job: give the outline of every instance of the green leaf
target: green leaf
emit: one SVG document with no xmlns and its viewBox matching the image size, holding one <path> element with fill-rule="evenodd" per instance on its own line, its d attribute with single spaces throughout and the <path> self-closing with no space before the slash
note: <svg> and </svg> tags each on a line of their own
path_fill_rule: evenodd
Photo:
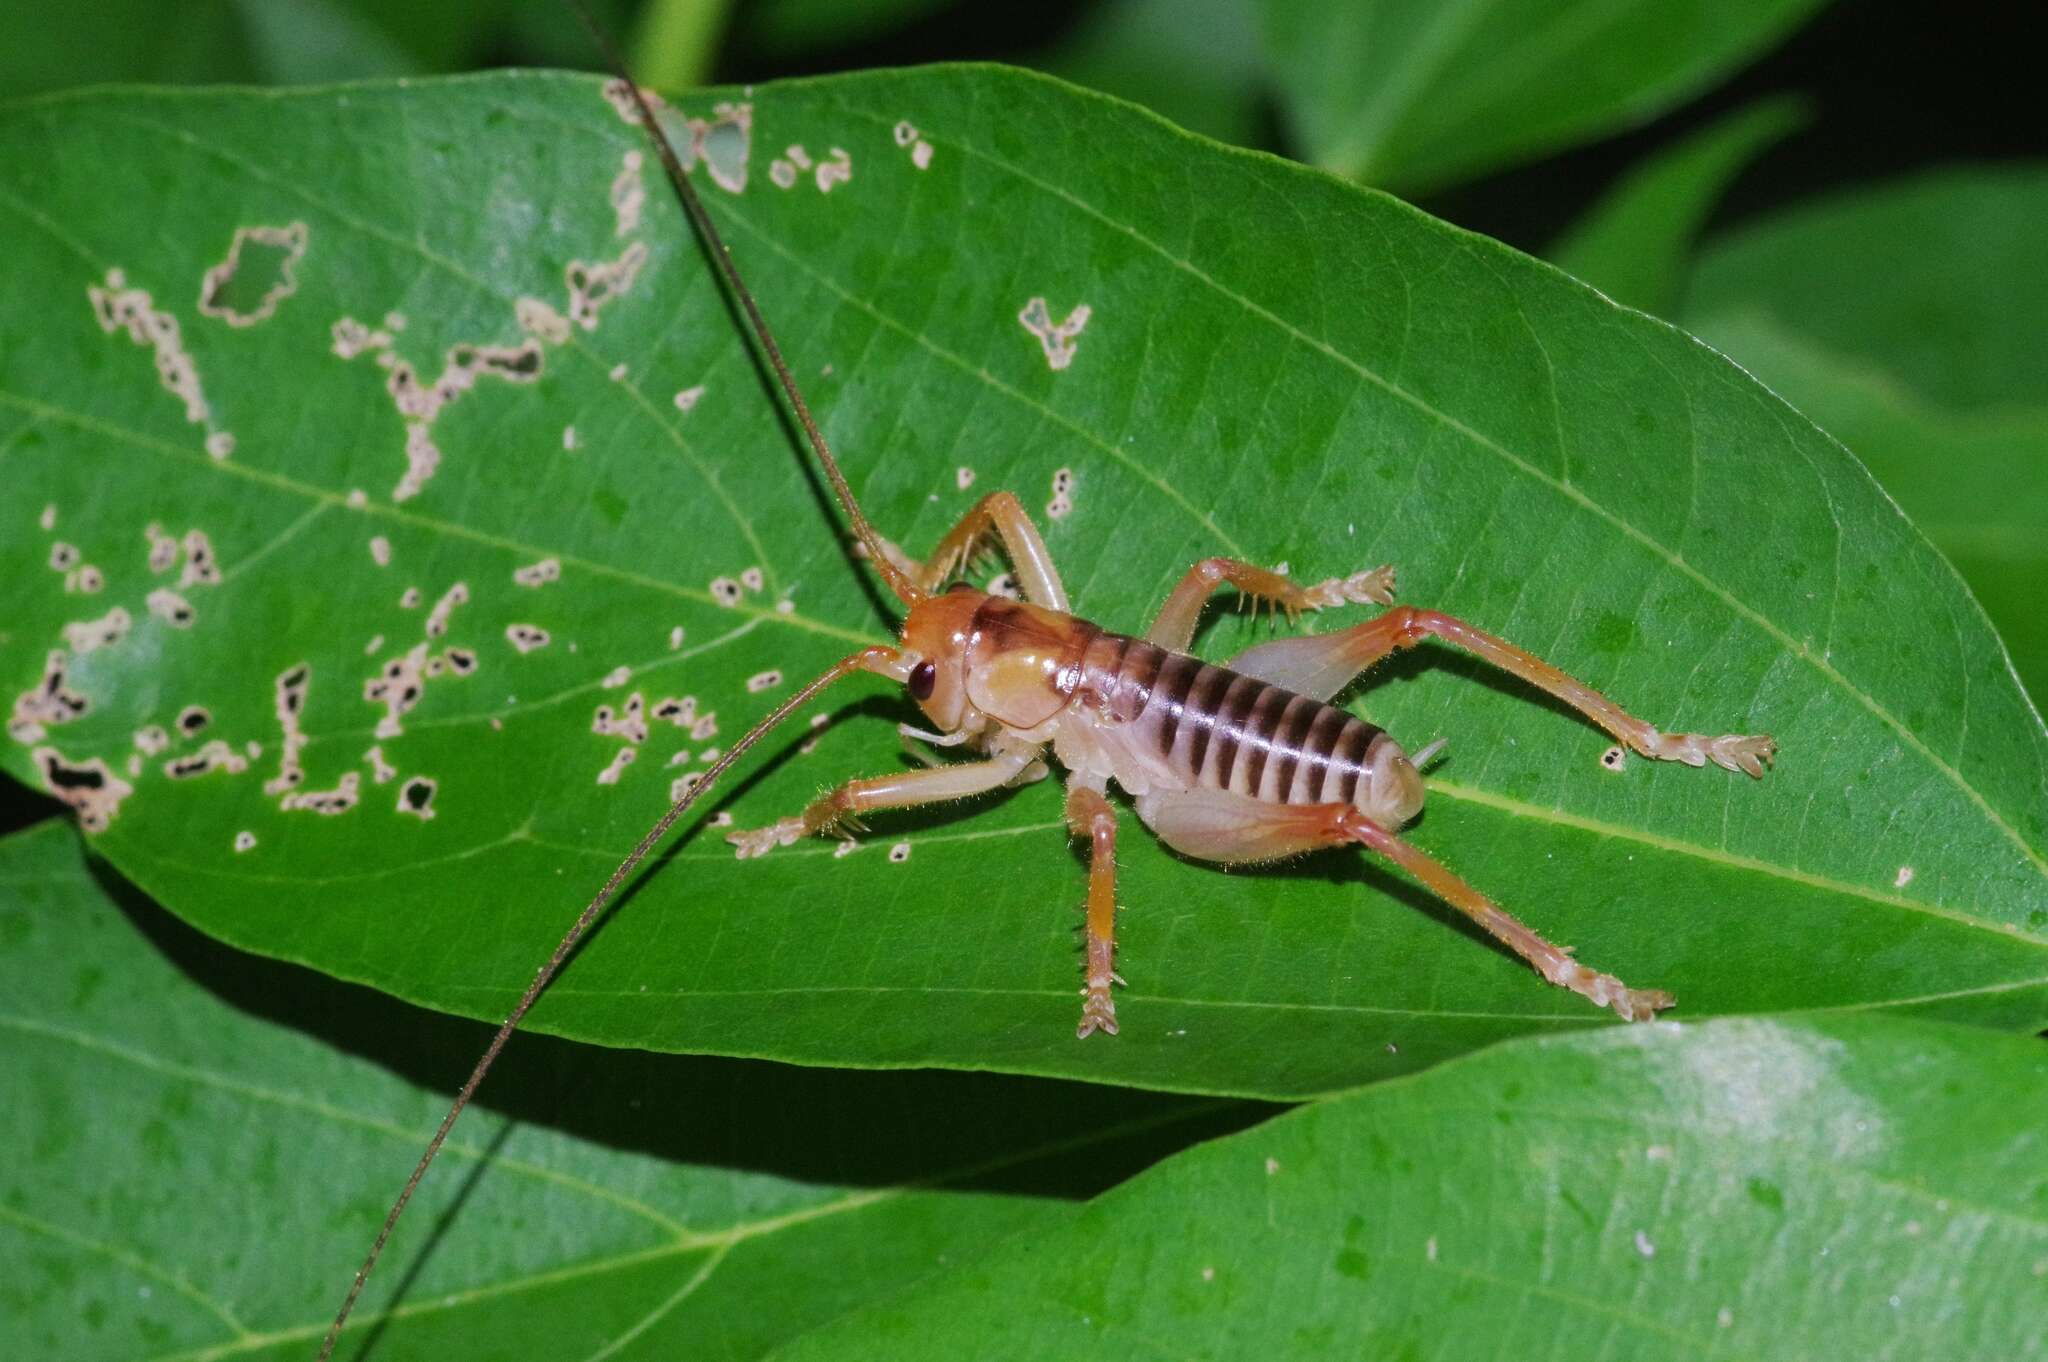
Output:
<svg viewBox="0 0 2048 1362">
<path fill-rule="evenodd" d="M 2048 164 L 1942 170 L 1814 200 L 1716 239 L 1702 255 L 1682 301 L 1684 316 L 1707 316 L 1736 307 L 1753 309 L 1849 360 L 1882 371 L 1935 405 L 1961 412 L 2048 405 L 2048 367 L 2039 362 L 2040 319 L 2048 308 L 2048 237 L 2039 228 L 2048 201 Z"/>
<path fill-rule="evenodd" d="M 2035 696 L 2048 695 L 2048 623 L 2039 607 L 2039 585 L 2048 578 L 2048 386 L 2039 369 L 2040 309 L 2048 306 L 2048 246 L 2038 228 L 2048 209 L 2048 167 L 1946 172 L 1827 198 L 1725 236 L 1702 257 L 1683 304 L 1687 327 L 1738 360 L 1849 446 L 1961 572 L 2008 645 L 2020 676 Z"/>
<path fill-rule="evenodd" d="M 391 1244 L 354 1318 L 353 1339 L 376 1332 L 375 1357 L 484 1358 L 754 1356 L 1016 1232 L 1068 1219 L 1075 1202 L 1188 1140 L 1243 1121 L 1234 1106 L 1029 1081 L 953 1075 L 840 1075 L 772 1066 L 613 1053 L 521 1036 L 449 1143 Z M 10 1155 L 0 1176 L 0 1299 L 11 1356 L 301 1359 L 310 1356 L 387 1206 L 484 1038 L 484 1031 L 213 945 L 85 864 L 70 829 L 49 823 L 0 841 L 0 968 L 11 982 L 0 1016 L 10 1096 L 0 1113 Z"/>
<path fill-rule="evenodd" d="M 1256 0 L 1108 0 L 1093 7 L 1060 43 L 1030 64 L 1046 73 L 1140 104 L 1191 131 L 1228 142 L 1252 146 L 1268 136 L 1270 118 L 1264 107 L 1268 75 L 1259 40 Z"/>
<path fill-rule="evenodd" d="M 155 0 L 98 0 L 91 4 L 37 8 L 32 20 L 25 11 L 8 25 L 9 42 L 0 46 L 0 90 L 13 94 L 105 82 L 145 80 L 198 83 L 241 80 L 275 82 L 349 79 L 450 69 L 470 59 L 485 29 L 499 18 L 503 0 L 191 0 L 170 6 Z"/>
<path fill-rule="evenodd" d="M 1411 194 L 1469 178 L 1647 121 L 1767 50 L 1819 8 L 1826 0 L 1774 0 L 1733 6 L 1708 0 L 1623 0 L 1456 0 L 1380 0 L 1376 3 L 1329 5 L 1310 0 L 1266 0 L 1266 43 L 1288 116 L 1309 160 L 1344 176 Z"/>
<path fill-rule="evenodd" d="M 1526 644 L 1672 729 L 1776 733 L 1781 765 L 1765 780 L 1637 762 L 1607 771 L 1603 735 L 1435 645 L 1368 680 L 1354 703 L 1411 744 L 1452 739 L 1413 839 L 1591 963 L 1677 995 L 1683 1014 L 1882 1006 L 2018 1029 L 2046 1020 L 2048 740 L 1956 577 L 1843 450 L 1705 347 L 1520 255 L 1311 170 L 1205 143 L 1120 104 L 1014 71 L 952 67 L 759 87 L 746 189 L 712 201 L 867 508 L 885 531 L 921 551 L 988 488 L 1013 487 L 1035 511 L 1070 469 L 1072 513 L 1042 523 L 1081 610 L 1109 627 L 1140 629 L 1190 562 L 1219 551 L 1318 577 L 1393 561 L 1404 593 Z M 668 803 L 671 785 L 812 673 L 889 628 L 671 204 L 650 194 L 641 227 L 617 236 L 610 193 L 637 140 L 584 77 L 502 76 L 290 94 L 129 92 L 16 104 L 0 118 L 16 285 L 0 298 L 0 578 L 21 585 L 0 653 L 0 696 L 38 691 L 69 626 L 128 610 L 122 642 L 67 654 L 65 683 L 90 710 L 4 752 L 7 771 L 41 785 L 38 745 L 133 785 L 96 846 L 159 901 L 221 939 L 469 1016 L 502 1016 L 593 888 Z M 1172 858 L 1127 817 L 1120 852 L 1122 1035 L 1076 1043 L 1080 867 L 1067 845 L 1056 781 L 970 807 L 889 818 L 846 860 L 816 843 L 737 863 L 716 826 L 682 834 L 533 1013 L 538 1027 L 608 1044 L 866 1066 L 960 1066 L 1272 1097 L 1327 1092 L 1516 1035 L 1604 1019 L 1469 933 L 1417 888 L 1349 854 L 1234 875 Z M 404 314 L 391 347 L 432 375 L 452 346 L 520 344 L 519 298 L 565 303 L 564 269 L 639 245 L 649 252 L 635 284 L 544 356 L 534 382 L 479 377 L 430 427 L 442 461 L 416 496 L 394 502 L 409 438 L 373 356 L 332 353 L 334 323 Z M 741 827 L 769 823 L 843 777 L 899 770 L 906 699 L 868 682 L 834 694 L 721 797 Z M 195 299 L 240 226 L 307 225 L 295 292 L 251 327 L 200 315 Z M 87 295 L 113 268 L 175 316 L 209 408 L 196 424 L 125 330 L 103 331 Z M 276 682 L 304 665 L 300 797 L 357 782 L 360 803 L 327 817 L 263 791 L 285 766 Z M 430 677 L 396 738 L 364 688 L 411 649 L 473 651 L 474 672 Z M 653 723 L 637 762 L 600 784 L 628 740 L 591 729 L 634 695 L 693 698 L 717 734 Z M 151 571 L 149 525 L 206 533 L 224 581 L 176 588 L 190 564 Z M 1092 314 L 1062 370 L 1017 319 L 1031 298 Z M 778 189 L 770 165 L 787 146 L 848 151 L 851 180 Z M 1220 658 L 1275 627 L 1223 611 L 1198 644 Z M 250 769 L 172 780 L 164 767 L 218 740 Z M 146 757 L 132 735 L 204 706 L 206 730 Z M 61 542 L 106 578 L 89 596 L 48 565 Z M 429 822 L 399 808 L 416 777 L 437 781 Z M 146 602 L 177 588 L 196 616 L 181 629 Z M 895 132 L 908 119 L 934 152 L 921 172 Z M 469 595 L 430 636 L 431 608 L 460 582 Z M 561 578 L 529 588 L 514 576 L 553 558 Z M 517 626 L 548 630 L 548 647 L 518 652 Z"/>
<path fill-rule="evenodd" d="M 1756 157 L 1807 121 L 1803 102 L 1789 97 L 1757 101 L 1656 153 L 1619 180 L 1546 254 L 1553 264 L 1600 289 L 1616 301 L 1661 316 L 1670 316 L 1686 276 L 1697 234 L 1730 183 Z"/>
<path fill-rule="evenodd" d="M 1754 1019 L 1520 1042 L 1296 1112 L 1181 1155 L 1098 1199 L 1083 1215 L 1017 1238 L 896 1300 L 867 1308 L 778 1352 L 776 1358 L 1167 1356 L 1189 1358 L 1674 1358 L 2027 1357 L 2040 1355 L 2048 1262 L 2048 1199 L 2037 1120 L 2048 1093 L 2048 1059 L 2037 1041 L 1878 1017 L 1797 1021 Z"/>
</svg>

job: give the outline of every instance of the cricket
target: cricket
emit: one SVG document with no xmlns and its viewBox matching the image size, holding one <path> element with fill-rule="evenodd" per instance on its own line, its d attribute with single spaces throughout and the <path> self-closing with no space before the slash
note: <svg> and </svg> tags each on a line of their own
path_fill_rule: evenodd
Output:
<svg viewBox="0 0 2048 1362">
<path fill-rule="evenodd" d="M 1302 586 L 1280 571 L 1221 556 L 1191 565 L 1142 634 L 1121 633 L 1078 614 L 1040 533 L 1014 492 L 990 491 L 921 559 L 882 535 L 862 511 L 734 257 L 690 181 L 702 155 L 680 155 L 613 43 L 578 0 L 571 0 L 648 135 L 686 218 L 718 271 L 849 524 L 854 548 L 904 612 L 895 640 L 857 649 L 808 682 L 737 740 L 655 823 L 591 898 L 495 1034 L 399 1193 L 317 1354 L 328 1359 L 384 1246 L 447 1135 L 522 1019 L 626 883 L 686 812 L 771 731 L 838 682 L 866 674 L 903 689 L 931 727 L 899 726 L 919 766 L 898 774 L 850 778 L 779 821 L 726 834 L 739 858 L 765 857 L 806 837 L 851 837 L 871 814 L 963 801 L 1065 772 L 1065 826 L 1087 849 L 1083 966 L 1076 1040 L 1116 1035 L 1118 806 L 1109 796 L 1115 785 L 1148 831 L 1184 857 L 1230 867 L 1355 846 L 1385 859 L 1488 933 L 1547 980 L 1631 1021 L 1648 1020 L 1677 1000 L 1582 963 L 1399 834 L 1424 808 L 1426 768 L 1448 739 L 1436 739 L 1411 754 L 1396 738 L 1333 702 L 1375 663 L 1431 639 L 1460 649 L 1577 711 L 1639 756 L 1762 777 L 1777 748 L 1769 735 L 1666 733 L 1534 654 L 1449 614 L 1395 602 L 1395 567 L 1385 564 Z M 1384 611 L 1343 630 L 1263 641 L 1216 665 L 1190 652 L 1201 613 L 1226 584 L 1244 601 L 1295 620 L 1304 612 L 1374 604 Z M 990 593 L 957 577 L 994 550 L 1006 557 L 1020 598 Z M 927 748 L 960 749 L 972 759 L 944 761 Z"/>
</svg>

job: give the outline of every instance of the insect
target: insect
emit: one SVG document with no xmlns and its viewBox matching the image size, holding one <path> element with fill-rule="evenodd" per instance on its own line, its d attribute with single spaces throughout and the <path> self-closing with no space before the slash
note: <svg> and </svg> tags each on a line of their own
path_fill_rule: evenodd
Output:
<svg viewBox="0 0 2048 1362">
<path fill-rule="evenodd" d="M 1177 852 L 1220 864 L 1269 861 L 1323 848 L 1358 846 L 1385 857 L 1503 943 L 1545 978 L 1631 1020 L 1648 1019 L 1675 1000 L 1581 964 L 1398 834 L 1423 807 L 1423 769 L 1440 744 L 1409 754 L 1394 737 L 1331 702 L 1357 675 L 1394 653 L 1433 638 L 1461 648 L 1579 711 L 1641 756 L 1762 775 L 1776 748 L 1769 736 L 1666 734 L 1533 654 L 1445 613 L 1393 603 L 1394 570 L 1382 566 L 1303 586 L 1285 574 L 1233 559 L 1205 558 L 1189 569 L 1142 637 L 1112 632 L 1076 614 L 1043 539 L 1014 494 L 988 493 L 924 558 L 914 558 L 877 532 L 856 500 L 761 312 L 648 102 L 603 34 L 592 25 L 675 190 L 777 381 L 871 567 L 906 612 L 897 641 L 858 648 L 798 690 L 728 748 L 639 841 L 590 900 L 491 1040 L 395 1201 L 319 1353 L 329 1357 L 361 1289 L 421 1178 L 513 1031 L 611 901 L 683 815 L 769 732 L 834 683 L 865 672 L 903 687 L 933 728 L 902 727 L 906 737 L 979 757 L 893 775 L 847 780 L 790 817 L 728 835 L 740 858 L 765 856 L 804 837 L 851 832 L 867 814 L 965 799 L 1066 771 L 1066 826 L 1089 846 L 1079 1038 L 1116 1033 L 1116 854 L 1119 812 L 1108 796 L 1112 783 L 1133 799 L 1137 818 Z M 1188 653 L 1202 609 L 1226 583 L 1243 597 L 1288 613 L 1376 603 L 1389 609 L 1346 630 L 1261 642 L 1218 667 Z M 953 580 L 984 548 L 1006 554 L 1023 599 L 1002 597 Z"/>
</svg>

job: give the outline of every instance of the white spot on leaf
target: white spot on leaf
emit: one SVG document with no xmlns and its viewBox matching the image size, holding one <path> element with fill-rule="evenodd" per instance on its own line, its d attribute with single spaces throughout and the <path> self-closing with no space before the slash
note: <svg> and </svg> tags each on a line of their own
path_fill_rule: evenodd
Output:
<svg viewBox="0 0 2048 1362">
<path fill-rule="evenodd" d="M 116 645 L 125 638 L 132 624 L 132 620 L 126 609 L 116 606 L 98 619 L 68 623 L 62 627 L 70 651 L 75 654 L 89 653 L 99 648 Z"/>
<path fill-rule="evenodd" d="M 624 771 L 637 757 L 637 748 L 629 745 L 621 747 L 615 752 L 611 761 L 597 776 L 596 781 L 599 785 L 617 785 Z"/>
<path fill-rule="evenodd" d="M 1038 339 L 1049 367 L 1055 371 L 1065 370 L 1072 362 L 1076 351 L 1075 340 L 1090 319 L 1092 311 L 1088 304 L 1077 305 L 1063 322 L 1052 322 L 1046 298 L 1033 296 L 1018 315 L 1020 323 Z"/>
<path fill-rule="evenodd" d="M 559 579 L 561 572 L 559 559 L 548 557 L 528 566 L 515 569 L 511 577 L 518 586 L 536 588 Z"/>
<path fill-rule="evenodd" d="M 247 327 L 268 319 L 298 286 L 293 270 L 307 248 L 308 227 L 300 220 L 283 227 L 258 226 L 237 229 L 224 261 L 205 272 L 198 306 L 202 314 L 228 322 L 232 327 Z M 255 282 L 263 291 L 251 299 L 251 281 L 239 279 L 245 247 L 251 249 L 250 271 L 262 271 L 262 278 Z"/>
<path fill-rule="evenodd" d="M 175 628 L 189 628 L 196 617 L 194 609 L 185 598 L 176 592 L 166 589 L 157 589 L 147 594 L 146 604 L 150 613 Z"/>
</svg>

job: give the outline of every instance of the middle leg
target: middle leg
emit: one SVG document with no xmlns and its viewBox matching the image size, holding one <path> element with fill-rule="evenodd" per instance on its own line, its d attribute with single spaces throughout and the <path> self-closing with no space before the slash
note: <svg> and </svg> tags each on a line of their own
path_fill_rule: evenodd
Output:
<svg viewBox="0 0 2048 1362">
<path fill-rule="evenodd" d="M 1065 813 L 1072 836 L 1091 839 L 1086 915 L 1086 968 L 1082 1018 L 1077 1028 L 1077 1038 L 1084 1038 L 1099 1029 L 1113 1035 L 1118 1032 L 1111 985 L 1123 982 L 1114 972 L 1115 884 L 1115 811 L 1101 790 L 1074 777 L 1069 780 Z"/>
<path fill-rule="evenodd" d="M 1323 609 L 1350 603 L 1392 604 L 1395 575 L 1392 566 L 1384 566 L 1304 586 L 1277 572 L 1233 559 L 1214 557 L 1201 560 L 1191 567 L 1169 596 L 1145 637 L 1149 642 L 1177 653 L 1189 650 L 1200 613 L 1214 592 L 1226 581 L 1251 599 L 1275 604 L 1292 614 L 1305 609 Z"/>
<path fill-rule="evenodd" d="M 1348 804 L 1274 805 L 1224 791 L 1153 794 L 1139 799 L 1138 814 L 1170 847 L 1194 858 L 1230 863 L 1258 862 L 1348 843 L 1360 845 L 1394 862 L 1446 903 L 1460 911 L 1517 954 L 1547 980 L 1612 1009 L 1626 1020 L 1648 1020 L 1675 1001 L 1663 991 L 1630 989 L 1617 978 L 1577 963 L 1570 948 L 1554 945 L 1447 868 Z"/>
</svg>

